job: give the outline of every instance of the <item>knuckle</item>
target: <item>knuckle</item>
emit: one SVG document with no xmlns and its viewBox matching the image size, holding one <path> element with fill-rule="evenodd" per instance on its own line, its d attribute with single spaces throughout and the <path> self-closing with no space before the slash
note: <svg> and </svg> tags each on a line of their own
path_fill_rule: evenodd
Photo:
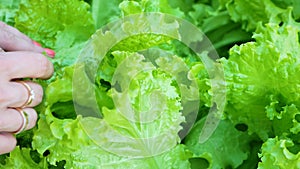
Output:
<svg viewBox="0 0 300 169">
<path fill-rule="evenodd" d="M 0 71 L 2 75 L 5 73 L 7 73 L 7 70 L 10 70 L 12 65 L 11 64 L 11 63 L 6 60 L 8 59 L 5 59 L 0 53 Z"/>
<path fill-rule="evenodd" d="M 5 91 L 2 87 L 1 85 L 0 90 L 0 102 L 3 103 L 4 102 L 6 97 L 5 98 L 6 92 Z"/>
<path fill-rule="evenodd" d="M 0 118 L 0 131 L 6 131 L 7 129 L 7 124 L 8 126 L 6 119 L 7 118 Z"/>
<path fill-rule="evenodd" d="M 7 89 L 6 90 L 4 86 L 0 86 L 0 103 L 2 103 L 2 104 L 7 102 L 11 97 L 10 91 L 9 93 Z M 4 105 L 3 107 L 5 107 Z"/>
<path fill-rule="evenodd" d="M 2 130 L 5 126 L 6 125 L 4 119 L 5 118 L 0 118 L 0 130 Z"/>
</svg>

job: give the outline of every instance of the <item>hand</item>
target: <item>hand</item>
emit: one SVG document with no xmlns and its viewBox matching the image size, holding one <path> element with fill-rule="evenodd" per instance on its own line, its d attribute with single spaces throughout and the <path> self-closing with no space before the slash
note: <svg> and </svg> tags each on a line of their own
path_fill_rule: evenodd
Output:
<svg viewBox="0 0 300 169">
<path fill-rule="evenodd" d="M 42 48 L 36 43 L 13 27 L 9 26 L 2 22 L 0 22 L 0 46 L 1 50 L 0 55 L 0 154 L 8 153 L 14 149 L 16 145 L 16 139 L 13 134 L 33 128 L 35 126 L 37 118 L 37 114 L 33 107 L 37 105 L 42 101 L 43 93 L 42 87 L 38 84 L 30 81 L 21 82 L 16 80 L 24 78 L 40 78 L 45 79 L 50 77 L 53 72 L 53 64 L 41 53 L 45 52 L 49 54 L 54 54 L 52 50 Z"/>
</svg>

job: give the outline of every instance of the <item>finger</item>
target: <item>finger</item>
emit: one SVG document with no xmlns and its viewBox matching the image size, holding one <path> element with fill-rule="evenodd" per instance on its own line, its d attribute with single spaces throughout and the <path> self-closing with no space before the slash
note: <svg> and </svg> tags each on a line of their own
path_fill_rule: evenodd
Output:
<svg viewBox="0 0 300 169">
<path fill-rule="evenodd" d="M 4 50 L 11 51 L 32 51 L 41 53 L 45 50 L 43 48 L 35 45 L 34 44 L 32 40 L 22 33 L 20 32 L 16 29 L 8 25 L 3 22 L 0 22 L 0 45 Z"/>
<path fill-rule="evenodd" d="M 0 133 L 0 155 L 3 154 L 11 152 L 16 146 L 17 142 L 16 139 L 13 134 L 9 133 Z"/>
<path fill-rule="evenodd" d="M 5 85 L 0 85 L 1 89 L 0 98 L 1 104 L 7 106 L 3 108 L 10 107 L 24 107 L 22 106 L 29 107 L 33 107 L 38 105 L 42 101 L 43 95 L 43 90 L 41 86 L 39 84 L 27 81 L 25 82 L 33 92 L 31 93 L 30 92 L 25 85 L 19 82 L 10 82 Z M 26 105 L 31 96 L 32 93 L 35 96 L 33 96 L 30 104 Z"/>
<path fill-rule="evenodd" d="M 51 62 L 43 55 L 38 53 L 30 52 L 3 52 L 5 53 L 0 53 L 0 74 L 1 74 L 9 80 L 20 78 L 40 78 L 45 79 L 50 77 L 53 73 L 53 66 Z"/>
<path fill-rule="evenodd" d="M 23 118 L 19 111 L 15 109 L 9 108 L 10 109 L 6 109 L 0 113 L 1 116 L 0 121 L 0 132 L 14 132 L 18 130 L 22 127 L 24 119 Z M 24 108 L 23 111 L 25 111 L 27 115 L 28 119 L 28 124 L 26 128 L 24 129 L 27 130 L 32 128 L 35 126 L 37 119 L 37 114 L 35 110 L 31 108 Z"/>
<path fill-rule="evenodd" d="M 0 21 L 0 29 L 3 30 L 3 29 L 12 33 L 18 37 L 23 39 L 30 43 L 32 43 L 32 41 L 29 37 L 22 33 L 17 29 L 9 25 L 8 25 L 4 22 Z"/>
</svg>

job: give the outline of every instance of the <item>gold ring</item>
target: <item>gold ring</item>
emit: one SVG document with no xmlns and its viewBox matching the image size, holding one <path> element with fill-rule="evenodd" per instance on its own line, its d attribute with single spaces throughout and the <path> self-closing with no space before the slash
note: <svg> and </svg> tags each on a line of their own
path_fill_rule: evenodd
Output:
<svg viewBox="0 0 300 169">
<path fill-rule="evenodd" d="M 14 132 L 14 134 L 18 134 L 24 131 L 27 127 L 29 122 L 28 119 L 28 115 L 23 109 L 19 108 L 15 108 L 20 114 L 22 118 L 22 124 L 18 130 Z"/>
<path fill-rule="evenodd" d="M 21 106 L 20 107 L 22 108 L 27 106 L 31 104 L 35 97 L 34 89 L 33 91 L 31 88 L 26 82 L 22 81 L 16 81 L 20 83 L 27 89 L 28 93 L 28 98 L 25 103 Z"/>
</svg>

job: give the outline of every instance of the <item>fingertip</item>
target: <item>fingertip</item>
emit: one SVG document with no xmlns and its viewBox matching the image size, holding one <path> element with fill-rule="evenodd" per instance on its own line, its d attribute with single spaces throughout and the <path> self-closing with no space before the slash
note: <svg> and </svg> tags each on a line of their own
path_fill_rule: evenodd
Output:
<svg viewBox="0 0 300 169">
<path fill-rule="evenodd" d="M 44 51 L 47 55 L 48 56 L 51 58 L 55 58 L 53 57 L 57 54 L 56 53 L 54 50 L 47 48 L 43 48 L 41 47 L 43 46 L 39 43 L 35 41 L 32 41 L 32 42 L 36 47 L 40 48 L 42 48 L 42 50 L 43 53 Z"/>
<path fill-rule="evenodd" d="M 17 140 L 16 139 L 12 133 L 0 133 L 0 143 L 1 141 L 0 148 L 0 154 L 5 154 L 10 152 L 13 151 L 17 144 Z"/>
<path fill-rule="evenodd" d="M 44 48 L 44 50 L 49 57 L 54 58 L 54 57 L 56 54 L 54 50 L 48 48 Z"/>
<path fill-rule="evenodd" d="M 54 71 L 54 67 L 52 63 L 46 56 L 42 55 L 44 57 L 40 57 L 40 60 L 38 62 L 40 63 L 40 67 L 37 67 L 38 70 L 40 70 L 36 77 L 35 78 L 47 79 L 51 77 L 52 76 Z"/>
</svg>

